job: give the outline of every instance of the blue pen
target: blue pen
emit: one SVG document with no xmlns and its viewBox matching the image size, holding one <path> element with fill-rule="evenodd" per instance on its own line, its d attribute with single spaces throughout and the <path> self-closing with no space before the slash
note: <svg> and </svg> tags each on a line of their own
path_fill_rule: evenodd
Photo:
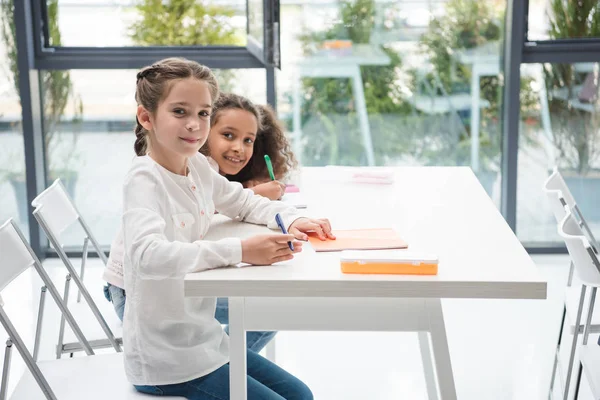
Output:
<svg viewBox="0 0 600 400">
<path fill-rule="evenodd" d="M 283 234 L 288 234 L 288 233 L 283 222 L 281 217 L 279 213 L 277 213 L 275 217 L 277 225 L 278 225 L 281 230 Z M 288 245 L 290 249 L 290 250 L 294 251 L 294 247 L 291 241 L 288 241 Z"/>
</svg>

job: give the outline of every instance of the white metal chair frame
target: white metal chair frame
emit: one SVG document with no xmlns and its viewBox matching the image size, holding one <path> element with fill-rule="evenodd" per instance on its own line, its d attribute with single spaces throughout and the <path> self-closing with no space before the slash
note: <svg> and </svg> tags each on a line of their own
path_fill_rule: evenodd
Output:
<svg viewBox="0 0 600 400">
<path fill-rule="evenodd" d="M 69 324 L 80 342 L 82 349 L 89 355 L 94 355 L 94 351 L 79 327 L 44 268 L 18 227 L 12 220 L 9 220 L 0 227 L 0 258 L 4 261 L 0 262 L 0 290 L 4 289 L 8 284 L 31 266 L 36 270 L 59 308 L 63 317 Z M 3 367 L 2 380 L 0 388 L 0 400 L 6 399 L 12 347 L 14 345 L 22 357 L 27 367 L 39 385 L 47 399 L 57 399 L 36 363 L 39 344 L 39 325 L 36 334 L 34 348 L 34 355 L 32 356 L 4 310 L 4 304 L 0 296 L 0 321 L 10 337 L 7 341 Z M 39 316 L 44 310 L 40 309 L 38 313 L 38 324 L 42 323 Z M 20 261 L 20 265 L 15 264 Z M 13 261 L 15 265 L 10 265 Z"/>
<path fill-rule="evenodd" d="M 597 289 L 600 285 L 600 263 L 596 253 L 581 229 L 580 223 L 568 206 L 565 206 L 565 218 L 559 223 L 558 230 L 560 236 L 564 239 L 575 268 L 575 272 L 583 283 L 576 320 L 576 326 L 580 326 L 581 322 L 587 287 L 591 287 L 587 316 L 584 328 L 582 346 L 587 346 Z M 579 333 L 579 329 L 575 329 L 569 363 L 568 379 L 572 371 Z M 574 398 L 577 400 L 583 367 L 580 360 L 578 367 L 577 378 Z M 569 379 L 565 388 L 564 400 L 568 398 L 569 384 Z"/>
<path fill-rule="evenodd" d="M 544 184 L 544 190 L 547 196 L 557 223 L 560 224 L 566 215 L 567 211 L 571 212 L 591 247 L 593 253 L 597 254 L 598 245 L 594 236 L 561 174 L 557 167 L 554 167 L 553 171 Z M 549 397 L 552 398 L 552 393 L 559 362 L 559 355 L 566 318 L 567 309 L 565 301 L 557 342 L 553 368 L 551 378 Z M 567 398 L 572 375 L 572 362 L 570 360 L 565 382 L 564 398 Z M 571 287 L 574 270 L 574 264 L 571 260 L 568 278 L 567 287 Z M 584 328 L 578 321 L 574 325 L 576 333 L 582 333 Z M 572 343 L 569 360 L 574 358 L 576 347 Z M 580 298 L 585 298 L 585 286 L 582 286 Z M 589 328 L 595 331 L 600 329 L 600 326 L 593 325 Z M 574 335 L 574 344 L 577 339 Z M 582 310 L 578 307 L 578 312 Z"/>
<path fill-rule="evenodd" d="M 74 281 L 78 289 L 78 303 L 82 295 L 106 335 L 107 339 L 94 340 L 90 342 L 93 348 L 100 348 L 113 347 L 117 352 L 121 352 L 122 338 L 116 338 L 102 315 L 83 282 L 89 242 L 91 242 L 103 262 L 107 264 L 107 257 L 102 251 L 97 241 L 63 186 L 59 178 L 53 184 L 37 196 L 32 202 L 34 209 L 33 214 L 68 271 L 65 282 L 64 303 L 68 304 L 70 281 Z M 75 222 L 79 223 L 85 234 L 81 267 L 79 275 L 63 248 L 58 237 L 59 234 Z M 56 353 L 59 359 L 63 353 L 72 353 L 83 350 L 78 342 L 68 343 L 63 343 L 65 323 L 65 318 L 61 317 L 59 336 Z M 62 208 L 60 213 L 56 210 L 49 210 L 48 203 L 54 203 Z M 42 296 L 40 301 L 42 308 L 45 290 L 42 286 Z M 37 329 L 42 329 L 40 324 Z"/>
</svg>

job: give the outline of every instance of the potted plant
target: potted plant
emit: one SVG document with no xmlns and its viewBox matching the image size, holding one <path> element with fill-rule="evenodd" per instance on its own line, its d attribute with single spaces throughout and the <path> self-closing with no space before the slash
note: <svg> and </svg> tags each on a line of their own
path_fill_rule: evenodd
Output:
<svg viewBox="0 0 600 400">
<path fill-rule="evenodd" d="M 597 198 L 600 193 L 600 116 L 597 111 L 598 93 L 598 66 L 590 69 L 588 65 L 566 64 L 546 64 L 544 68 L 552 127 L 554 144 L 556 148 L 555 161 L 562 173 L 568 186 L 586 218 L 592 221 L 600 221 L 600 209 L 597 205 Z M 561 0 L 552 0 L 550 4 L 550 25 L 549 36 L 553 39 L 591 37 L 600 37 L 600 6 L 596 0 L 582 0 L 576 3 L 565 2 Z"/>
<path fill-rule="evenodd" d="M 44 149 L 48 163 L 48 177 L 50 181 L 60 177 L 72 197 L 74 197 L 77 178 L 77 171 L 79 167 L 77 149 L 77 143 L 79 135 L 79 125 L 83 111 L 83 106 L 80 98 L 74 94 L 73 85 L 68 71 L 53 70 L 42 72 L 41 92 L 43 107 Z M 0 4 L 1 37 L 5 45 L 13 87 L 19 94 L 19 74 L 17 64 L 16 34 L 14 20 L 14 0 L 3 0 Z M 27 203 L 25 175 L 22 165 L 23 153 L 13 152 L 6 157 L 0 168 L 0 178 L 10 181 L 16 196 L 20 221 L 27 220 Z M 58 0 L 48 0 L 47 7 L 50 39 L 54 45 L 60 45 L 61 39 L 58 23 Z M 72 120 L 73 132 L 69 141 L 63 139 L 68 136 L 59 132 L 69 103 L 73 104 Z M 16 130 L 21 132 L 21 127 L 17 125 Z"/>
</svg>

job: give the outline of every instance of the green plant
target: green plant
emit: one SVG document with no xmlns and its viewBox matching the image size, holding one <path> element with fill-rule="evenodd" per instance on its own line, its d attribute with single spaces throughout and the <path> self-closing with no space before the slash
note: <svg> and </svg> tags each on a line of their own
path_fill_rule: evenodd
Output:
<svg viewBox="0 0 600 400">
<path fill-rule="evenodd" d="M 360 129 L 356 121 L 356 115 L 352 84 L 348 79 L 332 78 L 305 78 L 302 82 L 304 96 L 301 115 L 304 139 L 303 148 L 305 164 L 321 165 L 332 164 L 357 165 L 365 162 Z M 394 137 L 396 131 L 392 123 L 382 114 L 398 114 L 407 115 L 410 111 L 410 107 L 403 99 L 398 74 L 402 61 L 398 51 L 389 46 L 381 46 L 390 59 L 390 64 L 383 66 L 362 66 L 361 70 L 366 104 L 370 119 L 376 161 L 380 163 L 389 156 L 406 150 L 402 142 Z M 324 41 L 335 39 L 351 40 L 354 45 L 369 43 L 375 22 L 375 0 L 340 0 L 338 4 L 340 15 L 339 21 L 324 31 L 307 33 L 299 36 L 305 56 L 317 51 Z"/>
<path fill-rule="evenodd" d="M 499 55 L 502 50 L 500 44 L 503 37 L 504 3 L 472 0 L 451 0 L 446 3 L 444 15 L 432 19 L 426 32 L 420 39 L 420 50 L 427 56 L 433 70 L 422 78 L 431 86 L 436 89 L 435 95 L 453 94 L 470 91 L 472 66 L 462 64 L 454 58 L 457 51 L 465 51 L 476 48 L 480 51 Z M 485 76 L 480 79 L 480 97 L 489 103 L 488 107 L 482 109 L 479 132 L 480 152 L 480 164 L 484 170 L 498 171 L 501 158 L 501 129 L 500 119 L 502 100 L 502 83 L 498 76 Z M 427 162 L 467 165 L 470 163 L 471 122 L 469 113 L 462 113 L 463 126 L 454 142 L 447 142 L 448 148 L 442 147 L 429 157 L 426 153 L 423 159 Z M 522 116 L 530 119 L 538 114 L 539 101 L 532 87 L 533 78 L 525 75 L 521 80 L 520 100 Z M 537 145 L 535 133 L 532 129 L 521 136 L 524 142 L 531 146 Z M 420 77 L 417 72 L 413 71 L 413 89 Z"/>
<path fill-rule="evenodd" d="M 461 65 L 457 65 L 453 74 L 452 70 L 452 54 L 459 49 L 469 49 L 482 46 L 488 43 L 498 41 L 502 36 L 502 23 L 504 19 L 503 11 L 488 1 L 466 0 L 451 0 L 446 3 L 444 15 L 432 19 L 426 33 L 420 38 L 420 46 L 422 50 L 428 57 L 434 71 L 440 79 L 446 91 L 468 88 L 471 74 L 468 67 Z M 494 78 L 483 78 L 482 87 L 492 83 L 485 92 L 489 92 L 490 100 L 494 100 L 498 82 L 485 82 Z"/>
<path fill-rule="evenodd" d="M 129 27 L 129 35 L 135 44 L 145 46 L 159 45 L 178 46 L 205 45 L 245 45 L 245 39 L 242 32 L 238 32 L 230 22 L 235 15 L 235 10 L 230 7 L 210 4 L 209 0 L 140 0 L 134 5 L 139 18 Z M 222 91 L 230 91 L 234 77 L 232 72 L 227 70 L 215 70 Z"/>
<path fill-rule="evenodd" d="M 444 15 L 432 19 L 427 30 L 422 36 L 419 43 L 421 51 L 427 56 L 432 68 L 431 72 L 420 78 L 418 71 L 413 71 L 413 86 L 416 90 L 417 79 L 425 79 L 429 86 L 434 89 L 436 96 L 470 91 L 471 67 L 459 63 L 454 57 L 454 52 L 487 46 L 489 52 L 500 52 L 494 47 L 502 38 L 503 11 L 493 3 L 474 0 L 451 0 L 446 3 Z M 495 76 L 485 76 L 480 79 L 481 97 L 489 103 L 489 107 L 482 109 L 480 125 L 480 162 L 485 170 L 497 170 L 500 160 L 500 132 L 498 118 L 502 96 L 500 80 Z M 430 157 L 426 152 L 423 158 L 427 164 L 430 160 L 437 164 L 466 165 L 470 164 L 470 113 L 462 116 L 457 135 L 453 141 L 446 141 L 445 146 L 436 149 Z M 449 119 L 458 118 L 449 115 Z"/>
<path fill-rule="evenodd" d="M 573 171 L 580 175 L 588 175 L 600 159 L 600 118 L 594 110 L 587 111 L 581 108 L 573 106 L 571 102 L 578 97 L 578 86 L 583 85 L 588 72 L 580 72 L 576 70 L 575 65 L 567 64 L 549 64 L 544 66 L 546 84 L 549 95 L 549 106 L 552 122 L 553 140 L 558 151 L 556 163 L 562 168 Z M 552 0 L 550 4 L 550 23 L 549 36 L 553 39 L 595 37 L 600 37 L 600 4 L 593 0 L 581 0 L 577 2 L 558 0 Z M 598 71 L 589 72 L 593 75 L 594 81 L 598 83 Z M 592 103 L 597 101 L 598 90 L 596 85 L 595 89 L 595 98 L 591 98 Z"/>
<path fill-rule="evenodd" d="M 41 92 L 43 108 L 44 148 L 48 162 L 49 176 L 73 177 L 77 168 L 78 154 L 76 150 L 79 134 L 77 127 L 83 113 L 83 105 L 80 97 L 75 94 L 69 71 L 53 70 L 41 73 Z M 0 18 L 2 26 L 1 35 L 6 51 L 11 79 L 16 93 L 19 93 L 19 74 L 17 63 L 16 35 L 14 17 L 14 0 L 1 0 L 0 5 Z M 61 46 L 61 36 L 58 24 L 58 0 L 47 0 L 48 27 L 51 43 L 56 46 Z M 74 108 L 72 121 L 75 128 L 70 142 L 66 143 L 58 132 L 70 99 Z M 17 154 L 10 154 L 6 159 L 10 161 L 2 167 L 3 175 L 19 181 L 24 179 L 23 163 L 15 161 Z M 17 127 L 18 132 L 22 129 Z"/>
</svg>

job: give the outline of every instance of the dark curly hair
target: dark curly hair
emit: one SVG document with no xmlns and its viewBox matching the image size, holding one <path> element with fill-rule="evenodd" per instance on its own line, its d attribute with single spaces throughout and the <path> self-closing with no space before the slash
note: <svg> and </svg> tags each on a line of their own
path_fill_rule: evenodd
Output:
<svg viewBox="0 0 600 400">
<path fill-rule="evenodd" d="M 275 178 L 279 180 L 284 179 L 291 170 L 297 167 L 297 161 L 292 151 L 281 124 L 278 120 L 274 111 L 270 106 L 262 105 L 254 105 L 248 98 L 230 93 L 222 93 L 214 104 L 211 119 L 211 127 L 218 121 L 220 113 L 226 110 L 237 109 L 248 111 L 257 118 L 258 126 L 258 133 L 254 143 L 252 156 L 244 168 L 237 175 L 225 175 L 228 180 L 244 184 L 251 180 L 270 180 L 269 174 L 264 159 L 264 155 L 268 154 L 272 161 Z M 203 154 L 210 157 L 210 150 L 207 143 L 199 150 Z"/>
</svg>

